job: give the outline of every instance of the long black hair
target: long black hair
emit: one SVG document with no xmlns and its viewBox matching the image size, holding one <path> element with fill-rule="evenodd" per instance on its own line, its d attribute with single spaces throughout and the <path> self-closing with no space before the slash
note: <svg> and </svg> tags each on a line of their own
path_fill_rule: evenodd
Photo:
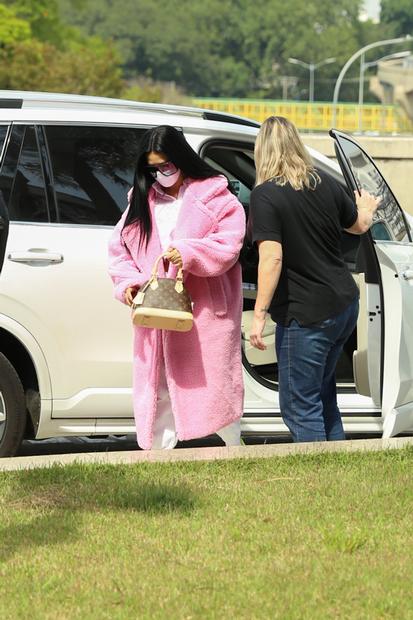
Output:
<svg viewBox="0 0 413 620">
<path fill-rule="evenodd" d="M 162 125 L 146 131 L 142 137 L 138 150 L 136 170 L 134 176 L 133 192 L 131 196 L 129 210 L 124 223 L 124 228 L 136 222 L 140 229 L 140 245 L 145 241 L 147 245 L 152 232 L 152 225 L 148 202 L 148 192 L 155 180 L 148 170 L 147 153 L 156 152 L 166 154 L 168 161 L 172 162 L 180 169 L 184 176 L 196 179 L 203 179 L 217 176 L 221 173 L 209 165 L 195 152 L 186 140 L 182 132 L 169 125 Z"/>
</svg>

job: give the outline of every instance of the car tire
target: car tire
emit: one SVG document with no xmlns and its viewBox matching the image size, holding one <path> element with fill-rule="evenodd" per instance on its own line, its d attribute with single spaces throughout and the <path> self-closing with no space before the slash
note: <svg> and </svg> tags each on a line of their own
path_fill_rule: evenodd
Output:
<svg viewBox="0 0 413 620">
<path fill-rule="evenodd" d="M 22 441 L 24 434 L 27 420 L 24 391 L 22 384 L 16 371 L 5 356 L 0 353 L 0 457 L 14 456 L 18 450 Z"/>
</svg>

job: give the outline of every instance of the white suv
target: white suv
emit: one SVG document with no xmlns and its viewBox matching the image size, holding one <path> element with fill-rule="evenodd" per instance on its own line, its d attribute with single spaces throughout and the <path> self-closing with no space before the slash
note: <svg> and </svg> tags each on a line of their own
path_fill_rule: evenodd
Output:
<svg viewBox="0 0 413 620">
<path fill-rule="evenodd" d="M 106 435 L 133 433 L 131 386 L 131 331 L 129 310 L 113 299 L 112 285 L 107 274 L 107 244 L 111 231 L 126 206 L 126 194 L 131 185 L 138 142 L 146 128 L 169 123 L 181 129 L 194 149 L 230 178 L 246 211 L 255 178 L 253 150 L 258 124 L 249 120 L 197 109 L 67 95 L 0 91 L 0 188 L 9 210 L 10 230 L 0 282 L 0 456 L 16 454 L 23 436 L 38 438 L 74 435 Z M 338 367 L 339 402 L 347 432 L 377 432 L 383 430 L 389 436 L 413 427 L 413 358 L 411 354 L 413 333 L 413 247 L 403 213 L 371 161 L 351 139 L 334 131 L 339 159 L 349 185 L 359 183 L 371 191 L 385 195 L 374 230 L 361 238 L 343 234 L 343 251 L 359 285 L 362 299 L 358 328 L 347 343 Z M 244 434 L 264 434 L 288 431 L 282 422 L 278 404 L 277 364 L 273 345 L 263 353 L 248 347 L 250 320 L 256 292 L 256 265 L 248 262 L 246 253 L 242 259 L 244 271 L 244 315 L 240 343 L 243 349 L 246 393 L 242 426 Z M 344 183 L 339 166 L 312 151 L 316 164 Z M 275 339 L 270 320 L 265 335 L 270 346 Z"/>
</svg>

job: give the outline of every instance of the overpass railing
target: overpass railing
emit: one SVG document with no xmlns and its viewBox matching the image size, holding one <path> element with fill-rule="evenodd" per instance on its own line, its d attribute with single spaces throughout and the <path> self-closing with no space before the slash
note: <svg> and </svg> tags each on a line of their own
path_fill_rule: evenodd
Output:
<svg viewBox="0 0 413 620">
<path fill-rule="evenodd" d="M 313 103 L 299 102 L 261 100 L 196 98 L 192 100 L 195 106 L 247 117 L 261 122 L 271 115 L 278 115 L 288 117 L 300 130 L 313 131 L 327 131 L 332 127 L 333 107 L 331 103 L 317 102 Z M 339 103 L 336 108 L 336 128 L 344 131 L 353 132 L 361 131 L 381 134 L 413 132 L 413 125 L 401 109 L 397 106 L 374 104 L 365 104 L 361 106 L 355 104 Z"/>
</svg>

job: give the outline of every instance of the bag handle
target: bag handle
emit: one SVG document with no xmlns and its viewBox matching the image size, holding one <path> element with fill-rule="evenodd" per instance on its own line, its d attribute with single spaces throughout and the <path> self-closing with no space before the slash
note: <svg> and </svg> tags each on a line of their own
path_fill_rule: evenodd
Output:
<svg viewBox="0 0 413 620">
<path fill-rule="evenodd" d="M 147 284 L 153 289 L 156 289 L 158 286 L 158 275 L 159 277 L 158 271 L 161 260 L 165 257 L 165 252 L 158 256 L 154 263 L 151 274 L 151 277 Z M 177 272 L 176 279 L 175 290 L 180 293 L 183 291 L 183 269 L 184 268 L 180 267 Z"/>
<path fill-rule="evenodd" d="M 165 257 L 165 253 L 162 253 L 155 261 L 151 274 L 151 280 L 152 278 L 157 280 L 158 276 L 158 272 L 160 261 Z M 183 281 L 183 269 L 184 268 L 180 267 L 177 272 L 176 278 L 174 278 L 178 281 Z"/>
<path fill-rule="evenodd" d="M 155 290 L 159 287 L 158 280 L 158 271 L 160 262 L 164 257 L 166 253 L 162 253 L 155 261 L 151 272 L 151 276 L 145 284 L 139 291 L 134 301 L 133 307 L 135 308 L 143 303 L 144 296 L 148 288 L 152 288 L 150 289 Z M 176 292 L 183 293 L 184 289 L 183 282 L 183 268 L 179 268 L 176 276 L 175 287 Z"/>
</svg>

